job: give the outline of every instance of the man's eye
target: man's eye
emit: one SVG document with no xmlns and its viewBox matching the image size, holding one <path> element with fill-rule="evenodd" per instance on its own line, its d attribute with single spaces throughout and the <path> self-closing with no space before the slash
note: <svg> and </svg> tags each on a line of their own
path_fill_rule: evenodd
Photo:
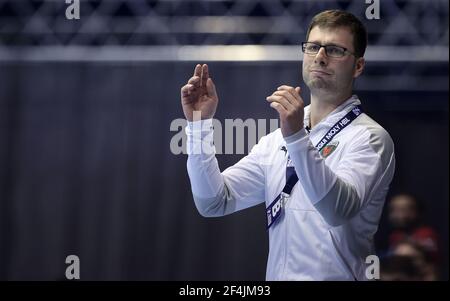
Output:
<svg viewBox="0 0 450 301">
<path fill-rule="evenodd" d="M 334 55 L 339 55 L 343 53 L 343 50 L 337 47 L 328 47 L 327 52 L 329 53 L 327 54 Z"/>
<path fill-rule="evenodd" d="M 307 50 L 310 51 L 317 51 L 319 50 L 319 46 L 315 45 L 309 45 L 308 47 L 307 45 Z"/>
</svg>

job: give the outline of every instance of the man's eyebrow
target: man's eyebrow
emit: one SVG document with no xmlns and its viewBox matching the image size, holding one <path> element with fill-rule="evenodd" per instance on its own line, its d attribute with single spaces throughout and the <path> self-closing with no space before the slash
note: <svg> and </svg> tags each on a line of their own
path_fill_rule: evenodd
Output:
<svg viewBox="0 0 450 301">
<path fill-rule="evenodd" d="M 349 48 L 347 47 L 345 47 L 345 46 L 334 43 L 331 43 L 326 45 L 335 46 L 341 47 L 347 49 Z"/>
<path fill-rule="evenodd" d="M 308 41 L 308 42 L 317 44 L 321 45 L 332 46 L 336 46 L 341 47 L 347 49 L 348 49 L 348 47 L 341 45 L 340 45 L 336 43 L 331 43 L 323 44 L 319 41 L 313 40 L 312 41 Z"/>
</svg>

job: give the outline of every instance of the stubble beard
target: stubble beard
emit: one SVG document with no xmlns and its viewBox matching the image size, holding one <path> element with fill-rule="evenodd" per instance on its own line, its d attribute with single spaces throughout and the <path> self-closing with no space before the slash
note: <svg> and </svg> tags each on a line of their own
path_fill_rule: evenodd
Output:
<svg viewBox="0 0 450 301">
<path fill-rule="evenodd" d="M 321 94 L 326 93 L 324 94 L 334 93 L 338 90 L 336 86 L 333 82 L 325 80 L 324 79 L 319 77 L 315 77 L 311 78 L 309 74 L 304 80 L 310 91 L 315 91 L 320 93 Z"/>
</svg>

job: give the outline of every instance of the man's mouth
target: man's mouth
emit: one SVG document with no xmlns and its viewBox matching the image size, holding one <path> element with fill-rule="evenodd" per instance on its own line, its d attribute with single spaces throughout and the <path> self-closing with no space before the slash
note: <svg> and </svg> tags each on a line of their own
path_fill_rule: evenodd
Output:
<svg viewBox="0 0 450 301">
<path fill-rule="evenodd" d="M 321 70 L 313 69 L 315 70 L 310 70 L 311 73 L 319 75 L 331 75 L 331 74 L 322 70 Z"/>
</svg>

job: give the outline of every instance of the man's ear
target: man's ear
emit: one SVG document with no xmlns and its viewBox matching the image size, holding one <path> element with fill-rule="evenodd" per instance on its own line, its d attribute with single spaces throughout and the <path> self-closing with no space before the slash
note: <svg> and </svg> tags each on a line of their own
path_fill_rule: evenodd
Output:
<svg viewBox="0 0 450 301">
<path fill-rule="evenodd" d="M 363 72 L 365 65 L 365 59 L 362 57 L 358 58 L 357 58 L 355 65 L 355 68 L 353 78 L 357 78 Z"/>
</svg>

